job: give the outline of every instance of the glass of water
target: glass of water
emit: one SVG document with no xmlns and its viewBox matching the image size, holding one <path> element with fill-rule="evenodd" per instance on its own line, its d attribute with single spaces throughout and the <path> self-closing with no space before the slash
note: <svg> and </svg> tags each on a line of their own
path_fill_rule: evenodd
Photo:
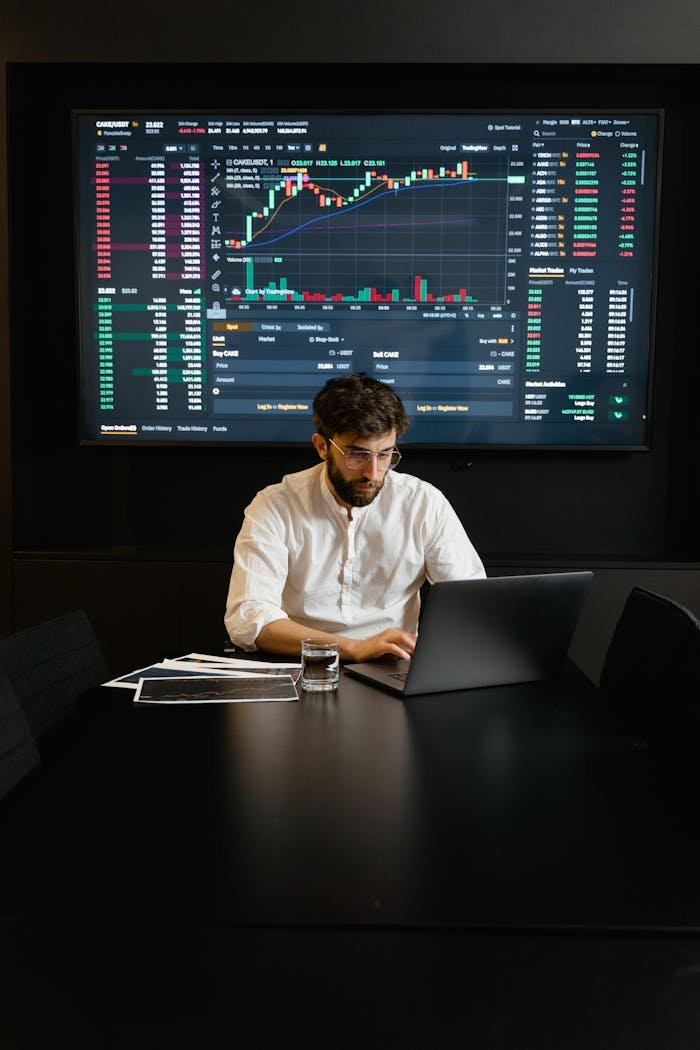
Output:
<svg viewBox="0 0 700 1050">
<path fill-rule="evenodd" d="M 316 692 L 336 690 L 339 679 L 339 644 L 335 642 L 326 642 L 313 639 L 304 639 L 301 643 L 301 672 L 300 683 L 303 690 Z"/>
</svg>

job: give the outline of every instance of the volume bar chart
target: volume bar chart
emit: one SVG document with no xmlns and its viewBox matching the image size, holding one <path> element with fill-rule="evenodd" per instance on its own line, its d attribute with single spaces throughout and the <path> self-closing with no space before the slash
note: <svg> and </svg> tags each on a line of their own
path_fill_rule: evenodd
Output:
<svg viewBox="0 0 700 1050">
<path fill-rule="evenodd" d="M 309 289 L 298 291 L 289 288 L 287 277 L 280 277 L 278 282 L 272 281 L 264 288 L 257 291 L 255 281 L 255 265 L 249 258 L 246 262 L 246 294 L 232 293 L 227 298 L 232 302 L 240 301 L 257 302 L 320 302 L 395 303 L 464 303 L 477 301 L 468 292 L 466 288 L 459 288 L 456 293 L 449 293 L 442 295 L 435 295 L 428 289 L 428 280 L 419 275 L 414 275 L 412 282 L 413 296 L 404 296 L 398 288 L 394 288 L 384 293 L 371 286 L 358 289 L 355 294 L 345 294 L 339 291 L 327 294 Z"/>
</svg>

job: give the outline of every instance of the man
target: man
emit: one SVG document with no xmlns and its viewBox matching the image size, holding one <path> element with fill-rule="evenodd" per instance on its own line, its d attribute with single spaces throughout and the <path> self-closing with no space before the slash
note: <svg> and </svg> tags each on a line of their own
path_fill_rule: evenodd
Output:
<svg viewBox="0 0 700 1050">
<path fill-rule="evenodd" d="M 313 444 L 322 462 L 309 469 L 289 475 L 258 493 L 246 510 L 243 525 L 236 541 L 225 619 L 230 638 L 240 647 L 298 656 L 303 637 L 338 640 L 341 660 L 361 662 L 388 655 L 406 659 L 414 652 L 422 583 L 485 576 L 483 565 L 449 502 L 434 486 L 409 474 L 393 472 L 401 457 L 395 443 L 409 425 L 402 402 L 389 385 L 360 373 L 329 380 L 313 401 Z"/>
</svg>

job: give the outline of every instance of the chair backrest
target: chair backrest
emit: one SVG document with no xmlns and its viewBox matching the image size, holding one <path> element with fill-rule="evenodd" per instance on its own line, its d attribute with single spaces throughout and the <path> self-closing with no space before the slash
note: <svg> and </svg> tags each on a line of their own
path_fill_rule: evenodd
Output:
<svg viewBox="0 0 700 1050">
<path fill-rule="evenodd" d="M 39 765 L 40 756 L 26 716 L 16 695 L 4 667 L 0 666 L 0 800 L 12 790 Z"/>
<path fill-rule="evenodd" d="M 600 678 L 600 688 L 606 699 L 625 719 L 629 725 L 639 729 L 653 742 L 682 741 L 682 735 L 700 731 L 700 622 L 690 610 L 669 598 L 641 587 L 634 587 L 627 598 L 606 654 Z"/>
<path fill-rule="evenodd" d="M 90 621 L 83 609 L 72 612 L 15 633 L 0 641 L 0 663 L 4 666 L 13 689 L 25 713 L 34 737 L 40 745 L 43 739 L 74 710 L 81 695 L 106 680 L 107 670 L 103 655 Z"/>
</svg>

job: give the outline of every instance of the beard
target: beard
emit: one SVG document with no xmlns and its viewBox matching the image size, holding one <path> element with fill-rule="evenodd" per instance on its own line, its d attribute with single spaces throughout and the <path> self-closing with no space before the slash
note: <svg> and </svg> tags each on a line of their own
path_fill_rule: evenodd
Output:
<svg viewBox="0 0 700 1050">
<path fill-rule="evenodd" d="M 347 504 L 356 507 L 363 507 L 368 505 L 374 500 L 381 490 L 384 484 L 384 478 L 373 482 L 361 477 L 355 480 L 347 480 L 343 477 L 329 455 L 326 462 L 328 477 L 338 497 Z M 372 486 L 364 491 L 360 489 L 366 486 Z"/>
</svg>

